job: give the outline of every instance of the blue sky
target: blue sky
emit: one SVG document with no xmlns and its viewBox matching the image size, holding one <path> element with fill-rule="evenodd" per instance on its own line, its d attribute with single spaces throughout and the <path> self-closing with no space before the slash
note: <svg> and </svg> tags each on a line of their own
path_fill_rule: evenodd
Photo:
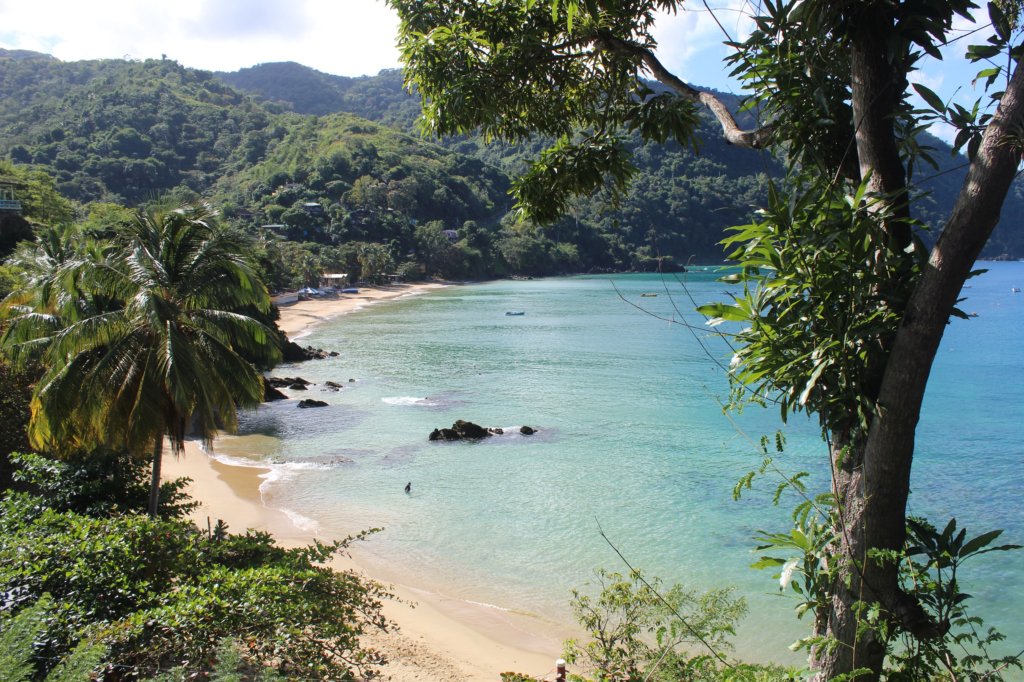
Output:
<svg viewBox="0 0 1024 682">
<path fill-rule="evenodd" d="M 331 74 L 357 76 L 399 66 L 394 40 L 397 17 L 379 0 L 136 0 L 105 0 L 101 5 L 73 0 L 0 0 L 0 47 L 41 51 L 66 61 L 100 58 L 158 58 L 164 55 L 189 67 L 230 71 L 264 62 L 295 61 Z M 721 25 L 733 38 L 742 38 L 749 29 L 749 0 L 711 0 L 715 18 L 699 1 L 686 4 L 689 9 L 658 21 L 659 57 L 673 72 L 693 84 L 738 93 L 740 86 L 727 78 L 722 59 L 725 55 Z M 946 97 L 974 102 L 971 80 L 979 68 L 966 65 L 961 58 L 968 42 L 981 42 L 976 37 L 953 45 L 945 62 L 928 64 L 914 77 Z M 964 31 L 977 28 L 960 22 Z"/>
</svg>

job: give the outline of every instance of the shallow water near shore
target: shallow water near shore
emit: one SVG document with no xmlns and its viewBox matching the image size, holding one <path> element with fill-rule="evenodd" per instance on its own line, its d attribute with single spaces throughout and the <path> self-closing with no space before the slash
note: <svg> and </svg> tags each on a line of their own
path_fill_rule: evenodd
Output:
<svg viewBox="0 0 1024 682">
<path fill-rule="evenodd" d="M 696 304 L 725 299 L 726 287 L 709 271 L 688 273 L 682 282 L 651 275 L 580 277 L 453 286 L 419 297 L 389 301 L 317 326 L 302 342 L 341 352 L 338 358 L 281 367 L 274 373 L 317 382 L 308 391 L 289 394 L 328 401 L 328 408 L 298 410 L 294 400 L 270 404 L 242 417 L 242 436 L 218 442 L 218 456 L 271 464 L 261 489 L 266 504 L 286 510 L 295 522 L 327 539 L 373 527 L 385 528 L 359 549 L 360 557 L 383 576 L 471 602 L 534 615 L 553 628 L 571 630 L 570 590 L 586 589 L 597 567 L 628 571 L 615 549 L 646 574 L 699 589 L 733 585 L 752 607 L 737 636 L 737 655 L 760 660 L 800 661 L 785 648 L 810 627 L 792 616 L 793 600 L 780 596 L 769 572 L 752 570 L 756 530 L 786 530 L 792 501 L 770 506 L 778 475 L 764 477 L 738 502 L 731 501 L 732 486 L 763 459 L 757 441 L 781 428 L 777 411 L 749 407 L 740 415 L 722 414 L 728 388 L 723 368 L 731 353 L 693 311 Z M 989 273 L 971 281 L 962 308 L 979 317 L 953 321 L 940 350 L 919 431 L 910 510 L 942 524 L 953 515 L 974 533 L 1004 527 L 1003 541 L 1024 544 L 1024 514 L 1021 510 L 1024 406 L 1024 354 L 1019 343 L 1024 296 L 1010 291 L 1024 281 L 1024 263 L 991 263 Z M 1008 635 L 1007 651 L 1024 648 L 1020 580 L 1024 575 L 1024 552 L 985 555 L 969 563 L 961 580 L 987 621 Z M 827 486 L 827 456 L 815 423 L 797 415 L 784 430 L 788 445 L 776 462 L 784 472 L 812 471 L 812 488 Z M 505 429 L 505 434 L 474 443 L 427 442 L 427 434 L 458 419 Z M 517 433 L 521 424 L 539 429 L 532 437 Z M 324 389 L 326 380 L 343 384 L 337 393 Z"/>
</svg>

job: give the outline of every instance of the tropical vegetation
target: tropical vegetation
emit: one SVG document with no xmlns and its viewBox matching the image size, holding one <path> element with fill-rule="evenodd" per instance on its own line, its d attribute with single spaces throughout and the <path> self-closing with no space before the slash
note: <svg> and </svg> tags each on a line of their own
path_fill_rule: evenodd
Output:
<svg viewBox="0 0 1024 682">
<path fill-rule="evenodd" d="M 188 432 L 206 441 L 264 395 L 260 372 L 278 359 L 267 290 L 314 284 L 325 269 L 376 282 L 391 276 L 473 278 L 603 270 L 669 270 L 690 260 L 735 262 L 732 298 L 701 308 L 737 349 L 730 368 L 735 408 L 751 401 L 818 417 L 832 483 L 829 491 L 808 491 L 800 474 L 780 484 L 800 496 L 792 528 L 759 534 L 760 566 L 770 568 L 812 622 L 805 646 L 814 679 L 993 679 L 1022 661 L 993 651 L 1001 635 L 983 629 L 955 578 L 965 559 L 1016 546 L 996 544 L 999 530 L 971 536 L 952 519 L 937 524 L 906 516 L 916 423 L 935 350 L 977 257 L 1024 254 L 1020 231 L 997 230 L 1000 212 L 1020 212 L 1019 166 L 1024 88 L 1017 2 L 988 2 L 991 36 L 966 51 L 987 94 L 972 109 L 949 104 L 909 77 L 925 54 L 940 58 L 955 23 L 978 9 L 967 0 L 837 3 L 803 0 L 767 1 L 731 63 L 752 94 L 746 102 L 684 84 L 659 62 L 652 30 L 657 11 L 677 11 L 677 0 L 495 0 L 388 0 L 402 15 L 401 39 L 407 71 L 343 80 L 287 63 L 216 75 L 164 60 L 61 62 L 41 54 L 0 52 L 0 179 L 16 187 L 23 211 L 0 219 L 0 285 L 5 292 L 3 423 L 0 515 L 0 671 L 12 679 L 66 679 L 88 668 L 108 678 L 186 679 L 219 670 L 304 679 L 351 679 L 384 660 L 358 643 L 363 630 L 383 626 L 380 586 L 322 565 L 349 541 L 287 551 L 263 534 L 232 535 L 222 524 L 204 531 L 182 519 L 191 504 L 160 470 L 165 439 L 178 452 Z M 744 606 L 724 590 L 700 596 L 631 575 L 602 574 L 599 598 L 576 594 L 576 610 L 592 641 L 568 643 L 568 658 L 589 664 L 594 679 L 777 679 L 793 672 L 740 665 L 721 653 Z M 956 128 L 955 156 L 943 158 L 923 128 L 937 120 Z M 738 493 L 772 468 L 767 439 L 764 465 L 739 482 Z M 427 142 L 412 133 L 422 106 L 424 129 L 445 139 Z"/>
<path fill-rule="evenodd" d="M 434 141 L 423 140 L 416 127 L 420 103 L 402 90 L 402 75 L 394 70 L 356 80 L 331 76 L 294 64 L 265 64 L 232 74 L 212 74 L 185 68 L 170 60 L 62 62 L 38 53 L 0 53 L 0 126 L 0 151 L 20 167 L 42 170 L 54 177 L 54 187 L 88 211 L 91 202 L 135 206 L 170 193 L 178 203 L 208 199 L 230 224 L 256 236 L 268 249 L 259 262 L 263 279 L 273 289 L 304 285 L 300 262 L 309 261 L 326 270 L 362 276 L 357 253 L 365 243 L 386 247 L 396 275 L 468 278 L 594 271 L 671 269 L 689 262 L 721 262 L 726 254 L 719 242 L 724 227 L 747 221 L 766 200 L 768 177 L 781 177 L 785 169 L 776 157 L 755 157 L 710 133 L 717 124 L 706 112 L 695 112 L 703 132 L 697 150 L 669 139 L 665 144 L 647 142 L 638 129 L 623 139 L 633 154 L 634 179 L 614 207 L 606 194 L 573 199 L 566 216 L 550 224 L 519 220 L 507 192 L 512 180 L 547 143 L 542 135 L 508 144 L 471 133 Z M 940 170 L 928 175 L 928 196 L 920 198 L 921 215 L 938 220 L 964 173 L 961 162 L 937 150 Z M 440 256 L 424 251 L 413 235 L 418 226 L 440 222 L 453 248 Z M 1024 254 L 1017 232 L 1002 228 L 986 248 L 990 257 Z M 736 97 L 720 95 L 742 124 L 752 120 Z M 941 149 L 945 145 L 925 136 L 922 143 Z M 660 84 L 648 82 L 652 91 L 664 90 Z"/>
<path fill-rule="evenodd" d="M 272 363 L 279 357 L 270 328 L 245 314 L 247 307 L 266 314 L 271 306 L 267 291 L 244 257 L 239 236 L 212 223 L 214 215 L 203 206 L 143 212 L 101 241 L 66 230 L 45 233 L 34 248 L 26 247 L 17 259 L 29 275 L 25 286 L 9 294 L 3 305 L 11 313 L 0 342 L 16 363 L 38 362 L 44 369 L 34 388 L 29 435 L 33 447 L 57 452 L 101 445 L 137 452 L 152 449 L 151 517 L 157 514 L 163 442 L 167 437 L 175 454 L 181 452 L 187 432 L 209 444 L 219 428 L 234 429 L 238 407 L 259 405 L 264 393 L 262 376 L 249 357 Z"/>
<path fill-rule="evenodd" d="M 366 630 L 389 627 L 379 610 L 388 592 L 354 573 L 330 569 L 325 563 L 357 538 L 293 549 L 282 548 L 266 533 L 233 534 L 223 523 L 202 531 L 182 516 L 191 506 L 180 493 L 185 481 L 166 482 L 158 519 L 141 513 L 147 501 L 148 464 L 124 452 L 81 452 L 65 464 L 37 454 L 16 457 L 16 476 L 27 492 L 7 492 L 0 502 L 0 595 L 0 677 L 6 680 L 113 679 L 199 680 L 224 662 L 226 642 L 235 642 L 232 663 L 251 679 L 272 679 L 270 671 L 285 679 L 351 680 L 370 673 L 386 660 L 381 653 L 360 644 L 359 637 Z"/>
</svg>

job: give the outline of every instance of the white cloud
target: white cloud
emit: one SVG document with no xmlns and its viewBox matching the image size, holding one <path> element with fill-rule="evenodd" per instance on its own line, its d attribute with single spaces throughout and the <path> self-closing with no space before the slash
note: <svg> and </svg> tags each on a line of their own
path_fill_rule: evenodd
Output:
<svg viewBox="0 0 1024 682">
<path fill-rule="evenodd" d="M 728 69 L 722 60 L 728 55 L 728 49 L 722 44 L 727 40 L 741 40 L 748 36 L 752 26 L 749 14 L 749 3 L 745 0 L 726 0 L 712 4 L 711 12 L 697 3 L 691 3 L 676 15 L 664 14 L 659 17 L 654 33 L 658 46 L 658 55 L 663 64 L 683 80 L 695 85 L 710 87 L 726 91 L 738 91 L 738 84 L 727 76 Z"/>
<path fill-rule="evenodd" d="M 235 70 L 262 62 L 295 61 L 326 72 L 344 75 L 374 74 L 383 68 L 398 67 L 398 53 L 394 46 L 397 17 L 382 2 L 374 0 L 293 0 L 284 4 L 278 0 L 183 0 L 157 1 L 105 0 L 101 12 L 96 5 L 70 0 L 40 0 L 36 2 L 0 2 L 5 26 L 18 28 L 0 33 L 0 47 L 46 52 L 66 61 L 102 58 L 158 58 L 164 54 L 187 66 L 215 70 Z"/>
</svg>

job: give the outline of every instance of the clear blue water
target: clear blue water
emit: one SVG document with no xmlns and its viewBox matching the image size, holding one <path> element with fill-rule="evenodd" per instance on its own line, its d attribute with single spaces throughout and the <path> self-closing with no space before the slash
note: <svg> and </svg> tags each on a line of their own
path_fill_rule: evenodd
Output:
<svg viewBox="0 0 1024 682">
<path fill-rule="evenodd" d="M 549 623 L 568 626 L 570 590 L 585 587 L 596 568 L 626 569 L 601 532 L 635 565 L 651 575 L 701 589 L 732 584 L 752 606 L 737 639 L 737 653 L 757 659 L 786 660 L 786 647 L 810 626 L 792 617 L 793 601 L 780 597 L 769 572 L 751 570 L 757 529 L 786 530 L 791 502 L 772 508 L 769 497 L 778 480 L 768 476 L 738 503 L 730 498 L 735 481 L 761 461 L 757 440 L 781 427 L 776 411 L 751 407 L 731 418 L 720 409 L 729 389 L 719 362 L 728 362 L 730 353 L 693 312 L 695 304 L 724 299 L 725 287 L 709 272 L 688 274 L 685 285 L 651 276 L 580 277 L 453 286 L 422 296 L 385 302 L 318 327 L 303 342 L 341 352 L 338 358 L 278 368 L 277 375 L 298 375 L 318 383 L 305 395 L 330 402 L 327 408 L 300 411 L 292 400 L 267 406 L 243 418 L 243 435 L 227 451 L 250 451 L 275 463 L 275 477 L 264 486 L 265 499 L 330 537 L 370 527 L 385 528 L 361 549 L 365 559 L 408 581 L 454 597 L 532 614 Z M 1024 298 L 1010 289 L 1024 284 L 1024 263 L 993 263 L 989 273 L 972 281 L 962 308 L 979 317 L 951 323 L 940 351 L 920 427 L 911 510 L 943 522 L 951 516 L 975 531 L 1005 528 L 1005 540 L 1024 544 L 1022 429 L 1024 418 L 1024 354 L 1020 343 Z M 989 623 L 1004 630 L 1017 650 L 1023 647 L 1024 551 L 977 558 L 963 579 Z M 799 416 L 786 427 L 787 451 L 778 461 L 787 472 L 810 471 L 817 486 L 827 487 L 827 455 L 815 424 Z M 431 429 L 450 426 L 458 418 L 513 431 L 478 443 L 427 442 Z M 524 423 L 540 430 L 529 438 L 514 431 Z M 323 390 L 328 379 L 345 385 L 338 393 Z"/>
</svg>

